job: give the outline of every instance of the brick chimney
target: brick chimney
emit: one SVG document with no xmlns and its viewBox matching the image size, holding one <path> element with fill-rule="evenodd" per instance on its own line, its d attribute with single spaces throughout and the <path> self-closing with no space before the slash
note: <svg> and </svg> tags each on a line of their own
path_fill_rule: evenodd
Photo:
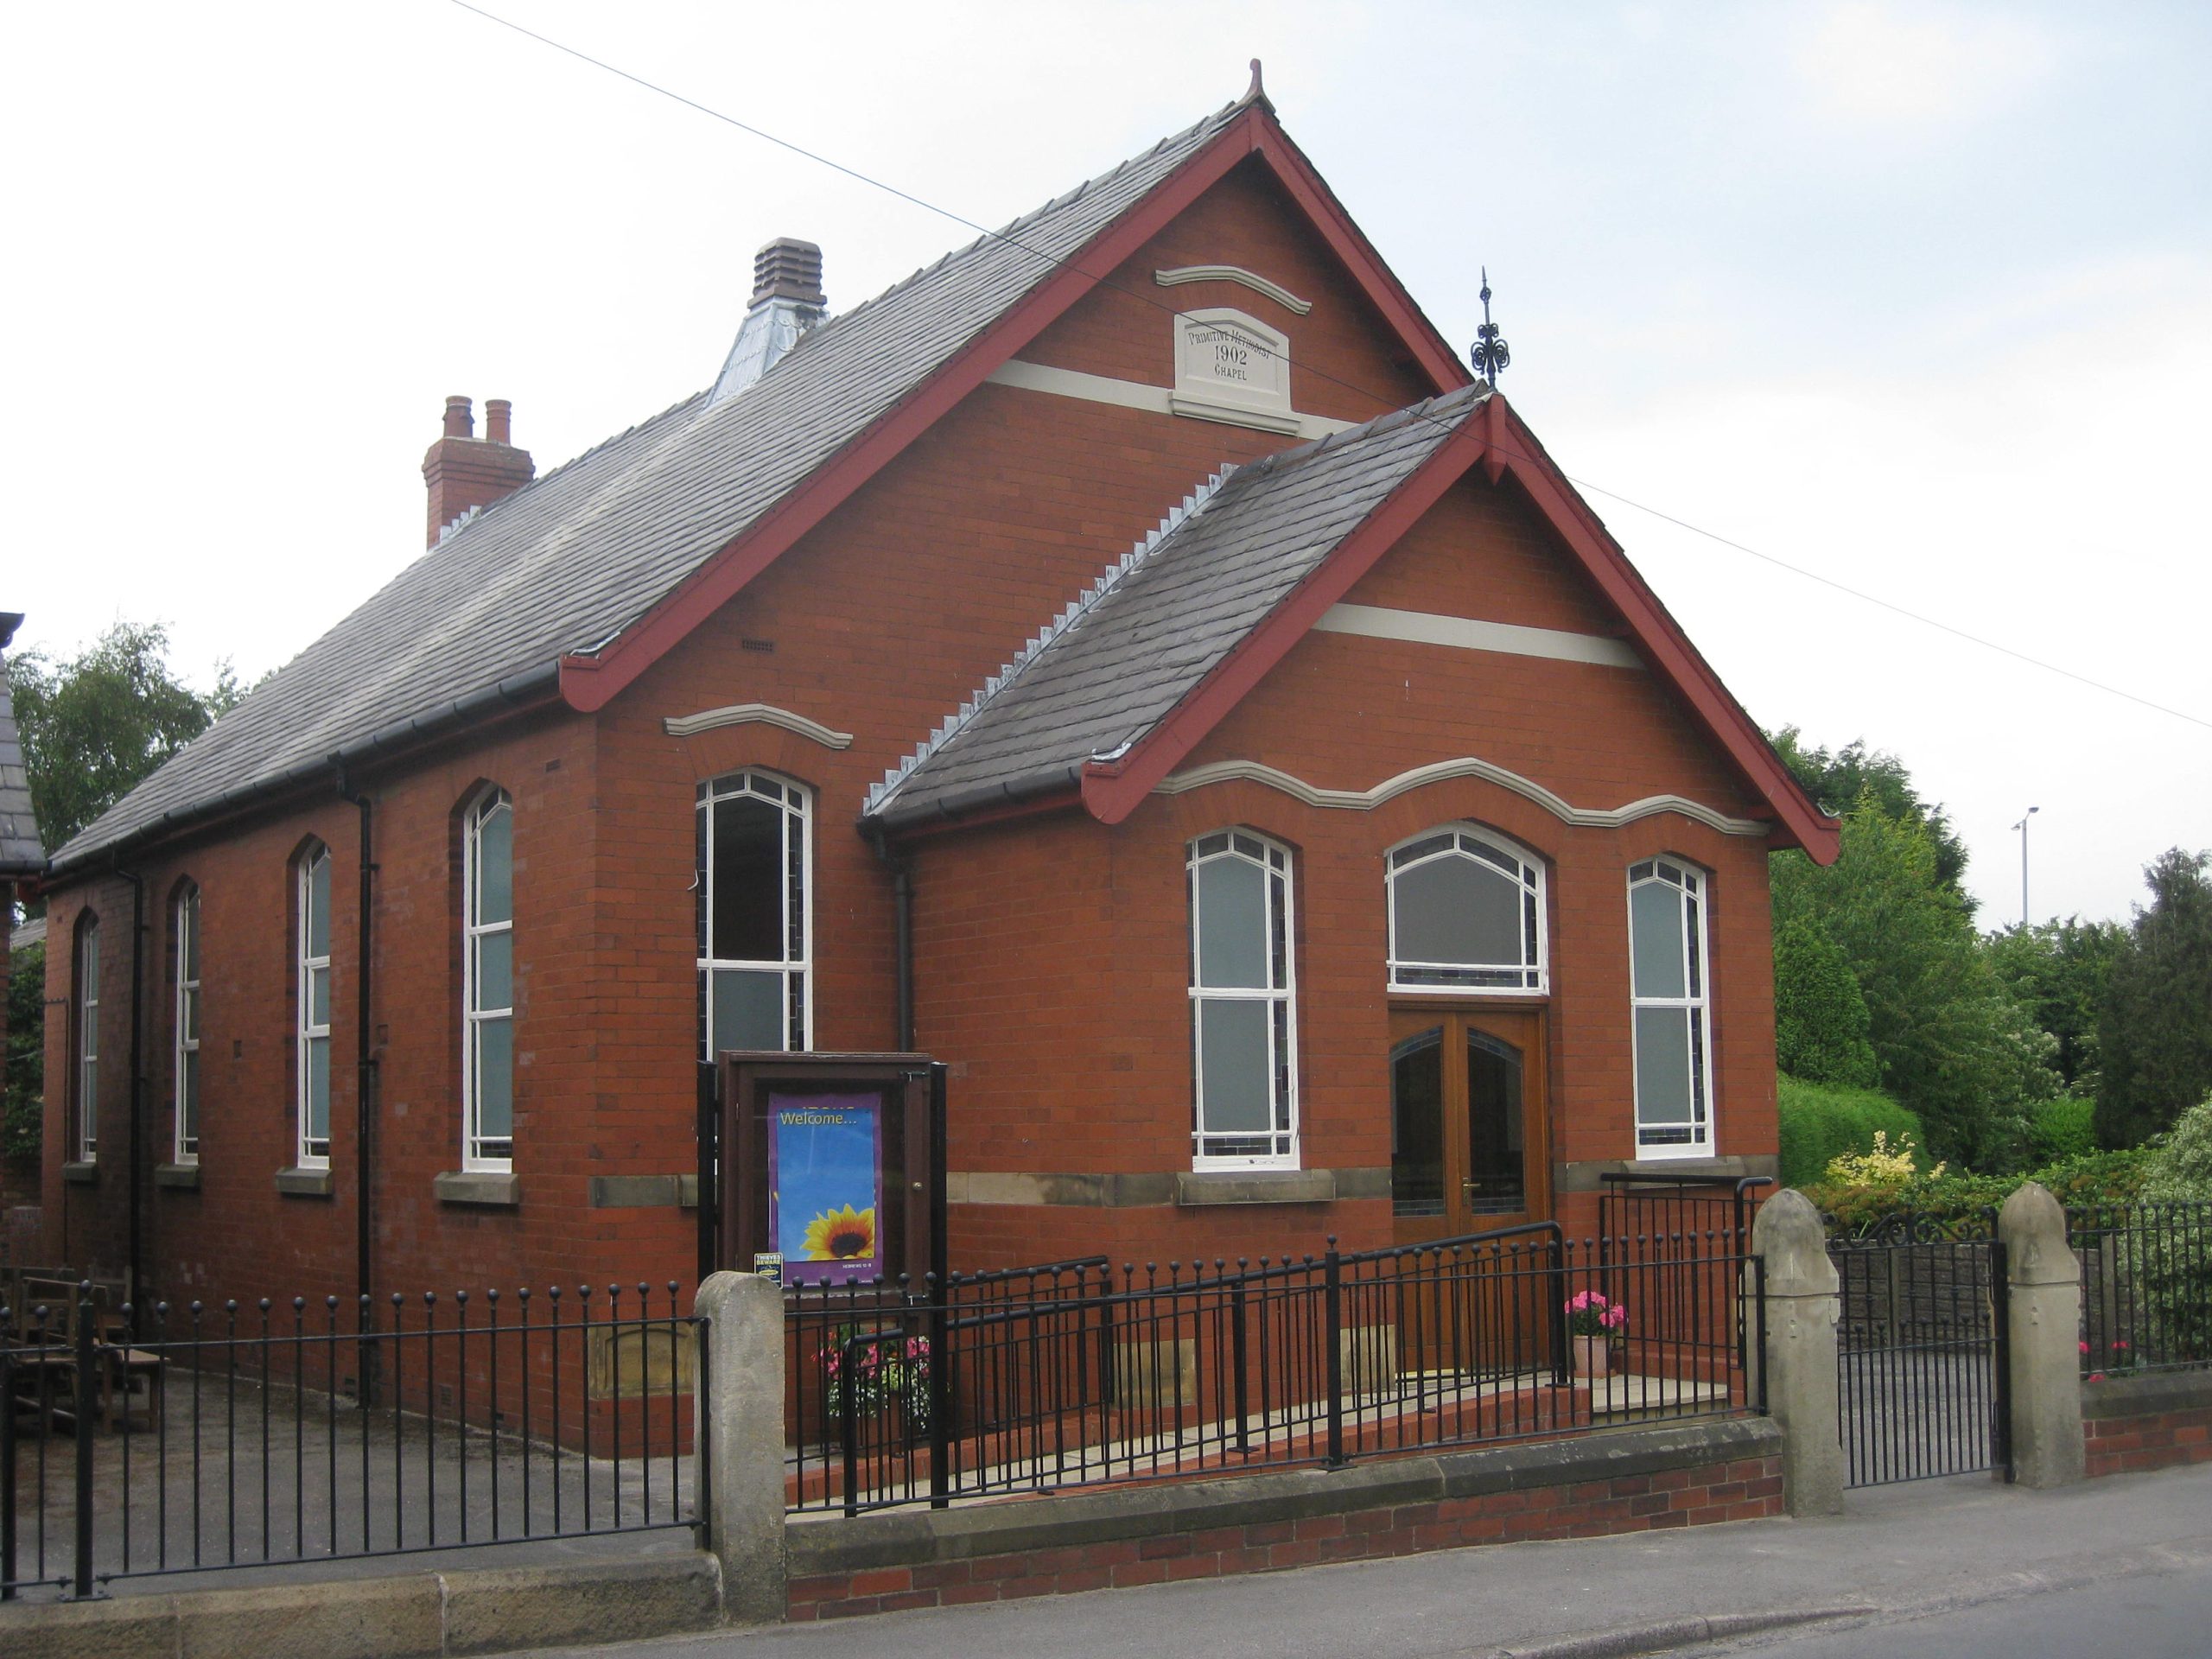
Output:
<svg viewBox="0 0 2212 1659">
<path fill-rule="evenodd" d="M 446 527 L 474 508 L 491 505 L 531 480 L 535 474 L 531 455 L 511 444 L 511 403 L 493 398 L 486 403 L 486 437 L 474 438 L 471 399 L 457 396 L 447 398 L 442 435 L 427 450 L 422 467 L 428 491 L 428 544 L 435 545 Z"/>
</svg>

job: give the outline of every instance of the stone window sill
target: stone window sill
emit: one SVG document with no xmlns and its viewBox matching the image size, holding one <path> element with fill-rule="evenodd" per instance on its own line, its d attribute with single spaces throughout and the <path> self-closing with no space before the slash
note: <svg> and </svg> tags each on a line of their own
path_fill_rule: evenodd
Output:
<svg viewBox="0 0 2212 1659">
<path fill-rule="evenodd" d="M 294 1167 L 279 1170 L 275 1176 L 276 1189 L 281 1195 L 301 1197 L 329 1197 L 334 1190 L 332 1172 L 327 1167 L 314 1168 Z"/>
<path fill-rule="evenodd" d="M 163 1163 L 156 1166 L 155 1172 L 155 1183 L 157 1187 L 181 1190 L 198 1190 L 200 1185 L 200 1172 L 197 1163 Z"/>
<path fill-rule="evenodd" d="M 1207 1205 L 1331 1203 L 1338 1197 L 1336 1171 L 1330 1169 L 1211 1171 L 1180 1173 L 1176 1176 L 1176 1205 L 1185 1207 Z"/>
<path fill-rule="evenodd" d="M 518 1208 L 521 1201 L 518 1177 L 511 1173 L 490 1172 L 444 1172 L 433 1177 L 434 1194 L 440 1202 L 481 1207 Z"/>
<path fill-rule="evenodd" d="M 65 1183 L 75 1185 L 97 1185 L 99 1174 L 99 1166 L 96 1161 L 65 1161 L 61 1166 L 61 1175 Z"/>
</svg>

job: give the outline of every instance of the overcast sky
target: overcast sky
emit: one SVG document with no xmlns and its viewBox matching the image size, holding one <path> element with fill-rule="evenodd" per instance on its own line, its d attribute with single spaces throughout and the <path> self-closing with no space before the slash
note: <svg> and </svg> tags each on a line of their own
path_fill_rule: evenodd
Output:
<svg viewBox="0 0 2212 1659">
<path fill-rule="evenodd" d="M 1789 575 L 1593 491 L 1589 499 L 1757 720 L 1834 746 L 1862 736 L 1901 755 L 1965 837 L 1986 925 L 2018 917 L 2020 815 L 2033 804 L 2033 912 L 2125 918 L 2161 849 L 2212 846 L 2212 9 L 2202 6 L 1174 4 L 804 6 L 487 0 L 489 8 L 984 225 L 999 225 L 1241 94 L 1255 54 L 1284 122 L 1447 338 L 1471 340 L 1483 263 L 1514 358 L 1502 386 L 1574 479 L 2197 718 L 2178 720 L 1993 654 Z M 821 242 L 832 308 L 843 310 L 971 237 L 969 231 L 438 1 L 11 8 L 0 19 L 0 121 L 9 296 L 0 453 L 11 511 L 0 608 L 29 613 L 19 644 L 65 655 L 118 617 L 167 622 L 188 676 L 226 657 L 250 677 L 285 661 L 420 552 L 421 462 L 448 393 L 508 397 L 540 472 L 711 382 L 745 306 L 754 248 L 782 233 Z"/>
</svg>

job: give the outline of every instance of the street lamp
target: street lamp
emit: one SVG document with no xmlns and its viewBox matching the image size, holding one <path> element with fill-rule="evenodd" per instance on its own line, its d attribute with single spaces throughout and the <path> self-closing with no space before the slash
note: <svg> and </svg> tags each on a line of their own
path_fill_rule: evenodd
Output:
<svg viewBox="0 0 2212 1659">
<path fill-rule="evenodd" d="M 2028 850 L 2028 820 L 2039 811 L 2039 807 L 2031 806 L 2019 822 L 2012 827 L 2021 835 L 2022 923 L 2024 930 L 2029 924 Z"/>
</svg>

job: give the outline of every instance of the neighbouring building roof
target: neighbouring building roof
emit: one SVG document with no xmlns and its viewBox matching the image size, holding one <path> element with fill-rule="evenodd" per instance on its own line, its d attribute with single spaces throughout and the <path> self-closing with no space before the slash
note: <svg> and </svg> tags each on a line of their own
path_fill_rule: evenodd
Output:
<svg viewBox="0 0 2212 1659">
<path fill-rule="evenodd" d="M 4 662 L 0 658 L 0 879 L 35 874 L 45 868 L 46 857 L 33 814 L 27 766 L 14 714 Z M 19 613 L 0 614 L 0 648 L 3 648 L 22 620 Z"/>
<path fill-rule="evenodd" d="M 1086 761 L 1113 759 L 1142 740 L 1460 427 L 1490 393 L 1480 383 L 1234 469 L 1204 488 L 1065 613 L 872 795 L 868 815 L 892 826 L 981 810 L 1077 785 Z"/>
<path fill-rule="evenodd" d="M 926 378 L 1229 125 L 1247 106 L 1249 97 L 935 264 L 861 307 L 819 324 L 751 388 L 716 404 L 704 391 L 598 447 L 472 517 L 54 854 L 56 870 L 83 863 L 113 844 L 168 823 L 193 820 L 477 714 L 554 694 L 561 658 L 607 644 L 918 388 Z"/>
</svg>

